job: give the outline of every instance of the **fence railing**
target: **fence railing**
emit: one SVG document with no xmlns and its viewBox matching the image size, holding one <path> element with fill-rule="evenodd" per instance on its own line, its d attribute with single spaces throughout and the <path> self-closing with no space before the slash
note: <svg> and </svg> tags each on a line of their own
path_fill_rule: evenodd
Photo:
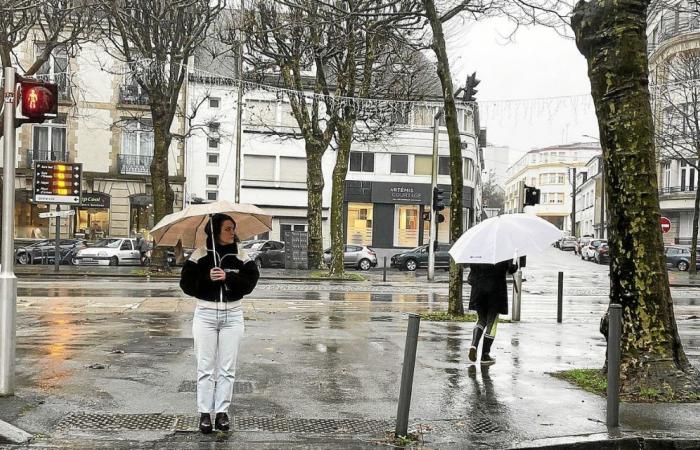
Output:
<svg viewBox="0 0 700 450">
<path fill-rule="evenodd" d="M 69 162 L 69 151 L 62 151 L 62 152 L 50 150 L 42 150 L 29 149 L 27 152 L 27 161 L 26 168 L 33 168 L 34 162 L 37 161 L 46 161 Z"/>
<path fill-rule="evenodd" d="M 119 102 L 123 104 L 143 105 L 147 105 L 149 101 L 148 94 L 141 90 L 140 86 L 133 84 L 128 84 L 124 85 L 121 85 L 119 89 Z"/>
<path fill-rule="evenodd" d="M 118 171 L 122 174 L 150 174 L 150 167 L 153 157 L 151 156 L 147 156 L 123 154 L 118 154 Z"/>
<path fill-rule="evenodd" d="M 648 54 L 651 54 L 665 42 L 677 36 L 688 33 L 696 32 L 700 32 L 700 13 L 694 12 L 688 12 L 677 14 L 673 12 L 664 15 L 655 29 L 657 34 L 655 42 L 650 40 L 648 43 Z M 652 39 L 655 37 L 652 33 Z"/>
</svg>

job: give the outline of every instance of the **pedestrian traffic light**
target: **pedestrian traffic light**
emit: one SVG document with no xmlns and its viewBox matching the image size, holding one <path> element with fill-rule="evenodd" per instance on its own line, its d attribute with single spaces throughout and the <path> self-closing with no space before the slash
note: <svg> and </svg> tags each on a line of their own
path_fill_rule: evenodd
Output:
<svg viewBox="0 0 700 450">
<path fill-rule="evenodd" d="M 540 189 L 539 189 L 525 185 L 525 193 L 524 206 L 533 206 L 540 203 Z"/>
<path fill-rule="evenodd" d="M 56 84 L 22 78 L 20 82 L 21 114 L 20 119 L 27 119 L 23 122 L 39 123 L 56 117 L 58 106 L 58 90 Z"/>
</svg>

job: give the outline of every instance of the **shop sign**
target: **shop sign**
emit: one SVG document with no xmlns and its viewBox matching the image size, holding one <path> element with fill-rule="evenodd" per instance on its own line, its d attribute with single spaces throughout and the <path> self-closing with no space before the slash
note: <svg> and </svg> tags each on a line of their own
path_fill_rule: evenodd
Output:
<svg viewBox="0 0 700 450">
<path fill-rule="evenodd" d="M 97 192 L 90 193 L 86 192 L 83 192 L 82 197 L 81 207 L 85 208 L 106 209 L 110 208 L 110 196 L 106 194 Z"/>
<path fill-rule="evenodd" d="M 371 201 L 374 203 L 382 203 L 427 204 L 431 201 L 429 196 L 430 186 L 426 184 L 412 184 L 406 183 L 402 184 L 388 183 L 382 183 L 376 182 L 372 184 L 372 190 Z"/>
</svg>

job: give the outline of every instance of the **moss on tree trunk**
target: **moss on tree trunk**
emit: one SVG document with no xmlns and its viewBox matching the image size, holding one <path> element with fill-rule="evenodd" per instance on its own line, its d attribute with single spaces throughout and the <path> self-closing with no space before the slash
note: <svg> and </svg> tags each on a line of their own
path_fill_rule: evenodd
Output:
<svg viewBox="0 0 700 450">
<path fill-rule="evenodd" d="M 598 121 L 604 161 L 609 214 L 610 272 L 610 301 L 623 306 L 621 377 L 621 393 L 632 395 L 648 387 L 664 390 L 697 390 L 697 374 L 690 365 L 684 353 L 677 330 L 665 264 L 662 238 L 659 224 L 660 216 L 653 136 L 654 132 L 648 87 L 648 70 L 646 33 L 646 9 L 649 1 L 622 0 L 617 2 L 594 1 L 577 3 L 572 21 L 578 48 L 588 61 L 588 70 Z"/>
<path fill-rule="evenodd" d="M 331 231 L 331 262 L 329 274 L 333 276 L 342 276 L 344 273 L 344 244 L 343 221 L 343 204 L 345 189 L 344 185 L 348 170 L 349 162 L 349 158 L 353 136 L 354 118 L 351 117 L 344 120 L 340 120 L 337 125 L 338 146 L 336 163 L 333 172 L 333 182 L 331 204 L 331 221 L 330 225 Z"/>
<path fill-rule="evenodd" d="M 323 268 L 322 245 L 322 198 L 324 183 L 322 168 L 322 158 L 325 148 L 306 142 L 307 166 L 307 181 L 308 203 L 307 211 L 308 217 L 308 264 L 310 269 L 319 269 Z"/>
</svg>

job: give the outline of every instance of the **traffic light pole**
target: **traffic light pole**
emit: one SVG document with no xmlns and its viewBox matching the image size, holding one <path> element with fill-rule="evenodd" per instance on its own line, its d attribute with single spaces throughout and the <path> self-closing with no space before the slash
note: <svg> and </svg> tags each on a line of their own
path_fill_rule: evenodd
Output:
<svg viewBox="0 0 700 450">
<path fill-rule="evenodd" d="M 440 110 L 434 117 L 433 150 L 430 193 L 431 197 L 431 210 L 430 233 L 428 269 L 428 281 L 434 281 L 435 271 L 435 244 L 437 237 L 438 214 L 435 209 L 435 196 L 433 193 L 437 185 L 438 159 L 439 120 L 442 115 L 442 110 Z"/>
<path fill-rule="evenodd" d="M 2 215 L 2 243 L 0 259 L 0 396 L 14 395 L 14 371 L 15 357 L 17 281 L 14 271 L 14 252 L 15 164 L 16 156 L 15 141 L 16 137 L 15 130 L 15 68 L 5 68 L 4 75 L 4 93 L 3 97 L 4 109 L 4 141 Z"/>
</svg>

